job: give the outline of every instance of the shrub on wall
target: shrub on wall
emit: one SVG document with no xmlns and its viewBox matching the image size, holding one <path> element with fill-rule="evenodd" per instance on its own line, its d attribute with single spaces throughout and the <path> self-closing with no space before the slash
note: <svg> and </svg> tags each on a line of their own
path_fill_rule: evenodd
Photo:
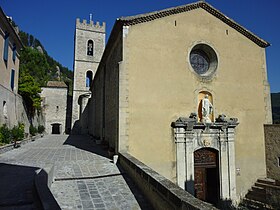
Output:
<svg viewBox="0 0 280 210">
<path fill-rule="evenodd" d="M 8 144 L 12 142 L 13 141 L 15 142 L 24 139 L 24 125 L 23 123 L 19 123 L 18 126 L 15 126 L 11 129 L 8 128 L 6 124 L 0 126 L 0 143 L 4 144 Z"/>
<path fill-rule="evenodd" d="M 0 142 L 6 144 L 10 143 L 11 141 L 11 131 L 7 126 L 6 124 L 5 124 L 1 126 L 0 129 Z"/>
<path fill-rule="evenodd" d="M 43 125 L 39 125 L 38 128 L 38 133 L 42 134 L 45 130 L 45 127 Z"/>
<path fill-rule="evenodd" d="M 24 125 L 23 123 L 19 123 L 18 126 L 14 126 L 12 130 L 11 131 L 11 139 L 14 141 L 18 141 L 23 139 L 24 137 Z"/>
<path fill-rule="evenodd" d="M 29 129 L 29 133 L 33 136 L 34 136 L 38 133 L 38 129 L 32 125 L 30 125 Z"/>
</svg>

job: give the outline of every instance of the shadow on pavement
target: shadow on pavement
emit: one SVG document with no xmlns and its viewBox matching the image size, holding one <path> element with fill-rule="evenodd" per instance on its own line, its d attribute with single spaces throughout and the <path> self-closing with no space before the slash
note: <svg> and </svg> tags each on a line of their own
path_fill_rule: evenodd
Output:
<svg viewBox="0 0 280 210">
<path fill-rule="evenodd" d="M 83 135 L 69 135 L 65 142 L 64 141 L 63 145 L 70 145 L 80 149 L 86 151 L 102 156 L 108 158 L 107 152 L 108 151 L 104 149 L 103 150 L 101 146 L 96 144 L 94 141 L 95 140 L 90 139 L 90 137 Z"/>
<path fill-rule="evenodd" d="M 39 168 L 35 167 L 24 166 L 8 164 L 0 163 L 0 209 L 43 209 L 38 195 L 35 187 L 34 183 L 36 172 Z"/>
</svg>

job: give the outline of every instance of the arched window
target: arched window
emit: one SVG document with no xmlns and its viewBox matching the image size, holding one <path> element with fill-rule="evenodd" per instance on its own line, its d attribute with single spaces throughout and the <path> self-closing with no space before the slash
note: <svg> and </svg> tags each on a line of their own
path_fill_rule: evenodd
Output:
<svg viewBox="0 0 280 210">
<path fill-rule="evenodd" d="M 87 47 L 87 55 L 92 56 L 93 56 L 94 44 L 92 40 L 88 40 Z"/>
<path fill-rule="evenodd" d="M 93 75 L 92 71 L 88 70 L 90 71 L 87 71 L 86 76 L 86 87 L 90 87 L 92 82 L 93 76 Z"/>
</svg>

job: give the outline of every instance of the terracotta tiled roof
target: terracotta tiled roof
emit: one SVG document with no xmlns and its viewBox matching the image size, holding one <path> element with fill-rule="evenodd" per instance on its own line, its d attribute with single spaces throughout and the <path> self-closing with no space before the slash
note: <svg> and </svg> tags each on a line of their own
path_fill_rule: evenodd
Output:
<svg viewBox="0 0 280 210">
<path fill-rule="evenodd" d="M 63 88 L 67 88 L 67 85 L 62 81 L 48 81 L 47 86 L 48 87 L 52 87 Z"/>
<path fill-rule="evenodd" d="M 201 8 L 205 10 L 222 21 L 242 34 L 255 43 L 261 47 L 266 47 L 270 46 L 270 44 L 264 40 L 260 38 L 231 19 L 213 7 L 209 4 L 203 1 L 198 1 L 198 2 L 181 6 L 171 8 L 163 10 L 134 16 L 124 17 L 118 19 L 122 24 L 126 26 L 139 24 L 140 23 L 148 22 L 156 19 L 168 16 L 185 12 L 196 9 Z"/>
</svg>

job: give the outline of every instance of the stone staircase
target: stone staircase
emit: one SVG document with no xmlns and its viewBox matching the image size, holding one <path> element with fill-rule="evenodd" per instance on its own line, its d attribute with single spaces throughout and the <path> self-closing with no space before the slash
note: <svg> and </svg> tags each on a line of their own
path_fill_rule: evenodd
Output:
<svg viewBox="0 0 280 210">
<path fill-rule="evenodd" d="M 276 181 L 272 179 L 266 178 L 264 179 L 258 179 L 257 181 L 248 192 L 245 197 L 242 201 L 242 206 L 249 209 L 262 209 L 266 210 L 275 209 L 280 209 L 280 187 Z"/>
</svg>

